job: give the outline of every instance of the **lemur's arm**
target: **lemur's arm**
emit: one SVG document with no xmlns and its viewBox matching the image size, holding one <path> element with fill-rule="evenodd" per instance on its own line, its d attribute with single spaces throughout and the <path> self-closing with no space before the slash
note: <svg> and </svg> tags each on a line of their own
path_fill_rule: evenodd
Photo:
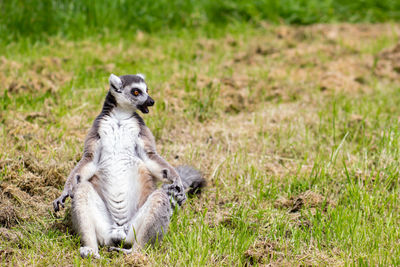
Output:
<svg viewBox="0 0 400 267">
<path fill-rule="evenodd" d="M 85 142 L 83 155 L 81 159 L 69 175 L 65 183 L 63 191 L 60 197 L 53 201 L 53 206 L 55 212 L 59 211 L 59 206 L 64 207 L 64 203 L 68 196 L 73 197 L 73 189 L 79 182 L 89 180 L 95 173 L 97 168 L 93 160 L 95 152 L 98 146 L 97 142 L 99 138 L 93 127 L 87 137 Z"/>
<path fill-rule="evenodd" d="M 172 166 L 163 158 L 157 153 L 156 148 L 155 141 L 154 137 L 148 127 L 142 125 L 140 133 L 144 143 L 144 148 L 147 155 L 151 162 L 146 163 L 146 166 L 153 175 L 157 178 L 161 180 L 165 180 L 166 179 L 173 183 L 180 185 L 182 184 L 181 178 L 173 166 Z"/>
<path fill-rule="evenodd" d="M 166 192 L 171 198 L 171 200 L 180 206 L 186 201 L 186 196 L 182 182 L 181 178 L 175 169 L 164 159 L 157 153 L 155 143 L 154 137 L 149 129 L 144 125 L 142 125 L 140 133 L 143 139 L 145 151 L 149 159 L 149 162 L 145 162 L 146 166 L 152 174 L 161 180 L 169 180 L 172 184 L 164 184 L 163 188 Z"/>
</svg>

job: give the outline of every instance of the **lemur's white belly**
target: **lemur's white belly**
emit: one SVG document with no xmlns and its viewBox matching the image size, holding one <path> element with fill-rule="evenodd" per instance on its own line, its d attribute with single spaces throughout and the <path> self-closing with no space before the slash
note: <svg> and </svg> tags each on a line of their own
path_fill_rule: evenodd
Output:
<svg viewBox="0 0 400 267">
<path fill-rule="evenodd" d="M 101 122 L 99 129 L 100 140 L 102 149 L 96 153 L 98 159 L 97 174 L 102 185 L 102 192 L 105 204 L 109 210 L 113 221 L 120 226 L 125 225 L 138 209 L 140 187 L 139 178 L 139 167 L 143 162 L 144 151 L 142 142 L 138 137 L 140 129 L 138 124 L 133 120 L 123 120 L 119 121 L 109 117 L 108 119 Z"/>
</svg>

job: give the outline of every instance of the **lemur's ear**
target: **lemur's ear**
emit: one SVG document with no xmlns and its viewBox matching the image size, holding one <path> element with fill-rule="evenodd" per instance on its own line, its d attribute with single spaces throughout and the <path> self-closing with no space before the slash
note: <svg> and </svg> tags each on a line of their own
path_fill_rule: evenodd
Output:
<svg viewBox="0 0 400 267">
<path fill-rule="evenodd" d="M 140 73 L 137 73 L 139 74 L 135 74 L 138 76 L 144 80 L 145 80 L 145 75 Z"/>
<path fill-rule="evenodd" d="M 121 93 L 122 91 L 122 83 L 121 79 L 117 76 L 113 74 L 111 74 L 109 78 L 109 82 L 112 89 L 113 88 L 116 92 Z"/>
</svg>

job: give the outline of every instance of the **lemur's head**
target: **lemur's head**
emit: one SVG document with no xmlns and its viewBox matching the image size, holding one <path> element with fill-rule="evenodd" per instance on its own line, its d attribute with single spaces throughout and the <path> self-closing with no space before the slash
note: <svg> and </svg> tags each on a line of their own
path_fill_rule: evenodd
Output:
<svg viewBox="0 0 400 267">
<path fill-rule="evenodd" d="M 115 97 L 117 104 L 125 109 L 132 109 L 133 111 L 137 109 L 144 113 L 148 113 L 149 111 L 148 107 L 153 106 L 155 102 L 148 94 L 148 90 L 147 85 L 142 74 L 130 75 L 124 75 L 119 77 L 113 74 L 111 74 L 109 78 L 110 88 L 110 93 Z"/>
</svg>

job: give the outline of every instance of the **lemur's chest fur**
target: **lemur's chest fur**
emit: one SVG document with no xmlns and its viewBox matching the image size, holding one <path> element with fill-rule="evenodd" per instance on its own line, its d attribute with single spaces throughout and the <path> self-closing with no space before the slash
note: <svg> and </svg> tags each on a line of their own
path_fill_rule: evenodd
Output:
<svg viewBox="0 0 400 267">
<path fill-rule="evenodd" d="M 107 206 L 114 220 L 117 224 L 122 225 L 126 223 L 128 218 L 131 218 L 138 208 L 142 184 L 140 180 L 140 169 L 147 157 L 144 151 L 144 146 L 143 142 L 139 136 L 140 128 L 137 120 L 133 117 L 121 117 L 116 114 L 110 114 L 110 116 L 104 118 L 99 125 L 98 133 L 100 137 L 100 148 L 96 155 L 98 160 L 98 176 L 102 185 L 102 193 Z"/>
</svg>

